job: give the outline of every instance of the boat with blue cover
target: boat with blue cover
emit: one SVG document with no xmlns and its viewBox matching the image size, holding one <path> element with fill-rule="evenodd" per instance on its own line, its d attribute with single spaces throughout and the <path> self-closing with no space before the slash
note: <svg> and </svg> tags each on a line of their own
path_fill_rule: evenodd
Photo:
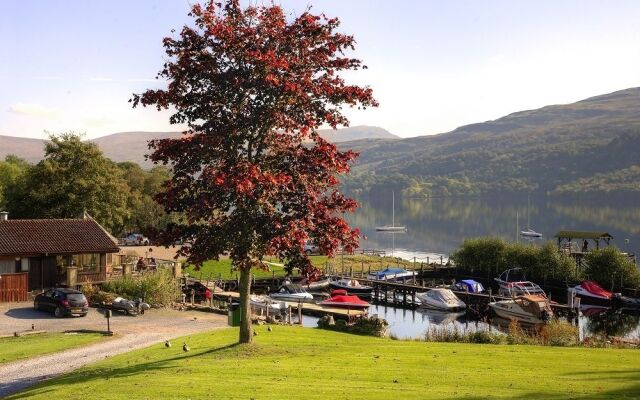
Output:
<svg viewBox="0 0 640 400">
<path fill-rule="evenodd" d="M 472 293 L 480 293 L 484 292 L 485 288 L 481 283 L 471 279 L 467 279 L 456 282 L 450 288 L 451 290 Z"/>
<path fill-rule="evenodd" d="M 405 269 L 401 268 L 392 268 L 388 267 L 383 270 L 370 272 L 367 277 L 371 280 L 379 280 L 388 281 L 401 280 L 405 278 L 412 278 L 417 273 L 414 271 L 409 271 Z"/>
</svg>

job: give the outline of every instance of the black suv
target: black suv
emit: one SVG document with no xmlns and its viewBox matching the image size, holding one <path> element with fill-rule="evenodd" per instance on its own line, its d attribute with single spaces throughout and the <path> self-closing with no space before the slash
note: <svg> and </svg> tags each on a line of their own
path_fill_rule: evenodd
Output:
<svg viewBox="0 0 640 400">
<path fill-rule="evenodd" d="M 83 317 L 87 315 L 88 311 L 88 303 L 86 298 L 82 292 L 76 290 L 64 288 L 58 288 L 56 289 L 49 289 L 37 295 L 34 300 L 34 309 L 37 310 L 52 311 L 56 317 L 79 315 Z"/>
</svg>

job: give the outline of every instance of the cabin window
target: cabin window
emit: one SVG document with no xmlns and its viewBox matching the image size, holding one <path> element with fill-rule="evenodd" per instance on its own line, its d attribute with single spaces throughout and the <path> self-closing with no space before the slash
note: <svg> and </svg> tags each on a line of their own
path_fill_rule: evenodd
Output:
<svg viewBox="0 0 640 400">
<path fill-rule="evenodd" d="M 28 272 L 29 270 L 29 259 L 27 258 L 22 258 L 20 262 L 20 268 L 21 272 Z"/>
<path fill-rule="evenodd" d="M 74 255 L 72 260 L 73 264 L 78 268 L 78 272 L 85 273 L 96 273 L 100 272 L 100 253 L 88 253 L 86 254 L 80 254 Z"/>
<path fill-rule="evenodd" d="M 4 259 L 0 258 L 0 274 L 14 273 L 16 269 L 16 262 L 14 258 L 6 258 Z"/>
</svg>

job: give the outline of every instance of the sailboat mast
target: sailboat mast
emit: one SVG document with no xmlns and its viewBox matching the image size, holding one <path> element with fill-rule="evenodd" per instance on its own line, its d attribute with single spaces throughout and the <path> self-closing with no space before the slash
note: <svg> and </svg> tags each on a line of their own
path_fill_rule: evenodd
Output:
<svg viewBox="0 0 640 400">
<path fill-rule="evenodd" d="M 527 214 L 527 229 L 530 229 L 530 194 L 528 194 Z"/>
<path fill-rule="evenodd" d="M 396 192 L 392 191 L 392 226 L 395 227 L 395 193 Z"/>
</svg>

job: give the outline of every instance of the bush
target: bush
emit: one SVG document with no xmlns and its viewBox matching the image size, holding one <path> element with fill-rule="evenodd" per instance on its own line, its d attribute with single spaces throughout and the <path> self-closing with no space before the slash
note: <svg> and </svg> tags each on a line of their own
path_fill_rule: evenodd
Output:
<svg viewBox="0 0 640 400">
<path fill-rule="evenodd" d="M 640 272 L 635 264 L 629 257 L 613 246 L 609 246 L 598 250 L 592 250 L 585 258 L 585 265 L 584 274 L 590 279 L 598 282 L 609 289 L 620 289 L 623 287 L 638 287 L 640 284 Z"/>
<path fill-rule="evenodd" d="M 579 328 L 565 321 L 557 320 L 553 320 L 542 326 L 536 335 L 537 338 L 540 344 L 554 346 L 573 346 L 579 343 L 578 329 Z"/>
<path fill-rule="evenodd" d="M 374 316 L 357 318 L 354 323 L 350 324 L 340 318 L 333 323 L 333 318 L 327 315 L 318 320 L 318 327 L 324 329 L 370 336 L 383 337 L 386 335 L 388 324 L 386 320 Z"/>
<path fill-rule="evenodd" d="M 102 289 L 107 292 L 111 292 L 131 300 L 141 298 L 146 302 L 155 305 L 166 305 L 176 300 L 180 295 L 179 283 L 170 270 L 160 269 L 154 272 L 146 274 L 139 278 L 130 277 L 122 277 L 102 284 Z"/>
<path fill-rule="evenodd" d="M 425 334 L 425 340 L 433 342 L 460 343 L 494 344 L 499 344 L 504 342 L 504 335 L 497 333 L 486 331 L 475 331 L 471 332 L 461 331 L 456 327 L 451 328 L 443 326 L 433 326 Z"/>
<path fill-rule="evenodd" d="M 455 251 L 452 257 L 457 267 L 472 274 L 493 277 L 497 276 L 506 269 L 518 267 L 523 269 L 529 279 L 536 281 L 545 281 L 549 278 L 557 280 L 572 280 L 576 278 L 576 265 L 572 258 L 557 251 L 556 245 L 550 241 L 542 246 L 528 244 L 516 244 L 508 243 L 502 239 L 489 237 L 466 239 L 461 246 Z"/>
</svg>

